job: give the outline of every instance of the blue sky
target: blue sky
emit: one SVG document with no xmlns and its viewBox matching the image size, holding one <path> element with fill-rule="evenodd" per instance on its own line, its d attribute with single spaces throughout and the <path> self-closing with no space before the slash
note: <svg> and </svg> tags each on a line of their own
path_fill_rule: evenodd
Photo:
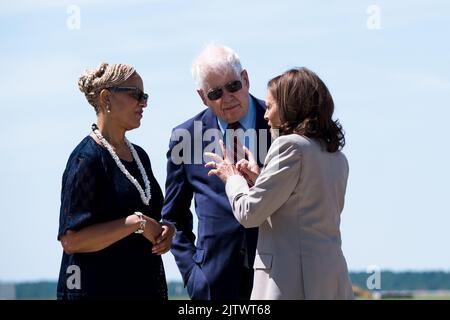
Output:
<svg viewBox="0 0 450 320">
<path fill-rule="evenodd" d="M 155 174 L 161 186 L 165 183 L 166 152 L 172 127 L 200 112 L 203 108 L 190 75 L 190 65 L 205 44 L 211 41 L 221 42 L 236 50 L 249 73 L 252 93 L 261 98 L 265 97 L 266 84 L 269 79 L 293 66 L 305 66 L 317 72 L 329 87 L 336 105 L 336 114 L 346 130 L 347 146 L 343 149 L 350 162 L 350 175 L 342 224 L 343 248 L 350 270 L 364 270 L 371 265 L 393 270 L 449 270 L 450 216 L 449 204 L 450 152 L 447 147 L 450 92 L 450 72 L 448 31 L 450 27 L 450 5 L 444 1 L 284 1 L 136 1 L 53 1 L 29 1 L 0 3 L 0 71 L 0 127 L 1 133 L 0 176 L 0 281 L 57 279 L 62 249 L 56 239 L 58 225 L 61 178 L 69 153 L 88 132 L 96 115 L 77 88 L 77 78 L 84 69 L 95 67 L 101 62 L 128 63 L 137 68 L 151 97 L 141 127 L 127 135 L 149 153 Z M 80 9 L 80 30 L 67 28 L 68 7 L 74 4 Z M 170 252 L 164 258 L 168 280 L 181 279 Z M 374 4 L 380 11 L 380 29 L 369 29 L 366 21 L 373 16 L 367 9 Z"/>
</svg>

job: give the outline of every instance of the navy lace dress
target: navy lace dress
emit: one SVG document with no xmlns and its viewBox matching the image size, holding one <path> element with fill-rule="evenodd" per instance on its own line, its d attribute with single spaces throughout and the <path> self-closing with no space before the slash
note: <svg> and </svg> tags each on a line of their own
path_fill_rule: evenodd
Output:
<svg viewBox="0 0 450 320">
<path fill-rule="evenodd" d="M 134 146 L 145 169 L 151 185 L 152 197 L 148 206 L 143 203 L 136 188 L 120 170 L 108 151 L 96 143 L 92 137 L 88 136 L 72 152 L 63 175 L 58 240 L 68 230 L 78 230 L 91 225 L 124 218 L 138 210 L 159 222 L 163 201 L 162 192 L 153 174 L 148 156 L 142 148 Z M 104 249 L 96 252 L 88 253 L 63 254 L 57 290 L 57 299 L 130 298 L 167 300 L 167 285 L 161 256 L 151 253 L 152 245 L 143 235 L 133 233 Z M 141 174 L 135 161 L 130 162 L 122 161 L 131 175 L 137 179 L 141 186 L 145 186 Z"/>
</svg>

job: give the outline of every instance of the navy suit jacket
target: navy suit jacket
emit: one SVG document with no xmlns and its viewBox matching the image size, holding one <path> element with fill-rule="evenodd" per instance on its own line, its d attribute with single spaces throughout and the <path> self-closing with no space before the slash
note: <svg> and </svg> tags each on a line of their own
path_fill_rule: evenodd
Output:
<svg viewBox="0 0 450 320">
<path fill-rule="evenodd" d="M 195 299 L 238 299 L 241 282 L 241 276 L 245 255 L 241 252 L 245 243 L 251 269 L 255 256 L 258 228 L 244 229 L 234 217 L 225 190 L 224 183 L 216 176 L 207 176 L 209 169 L 204 167 L 203 152 L 200 153 L 201 163 L 193 164 L 195 144 L 194 131 L 197 131 L 197 150 L 199 145 L 199 135 L 203 136 L 205 130 L 212 129 L 220 130 L 214 113 L 208 108 L 199 114 L 173 129 L 173 133 L 183 131 L 190 134 L 190 140 L 174 141 L 173 137 L 169 144 L 165 201 L 162 213 L 163 219 L 176 225 L 177 232 L 172 245 L 171 251 L 174 256 L 190 296 Z M 268 124 L 264 119 L 265 105 L 262 101 L 250 96 L 256 108 L 256 116 L 255 127 L 257 131 L 258 157 L 260 146 L 265 144 L 267 153 L 271 140 Z M 172 151 L 180 142 L 192 152 L 186 159 L 190 158 L 190 163 L 175 164 L 172 158 Z M 196 245 L 193 231 L 193 216 L 190 210 L 191 201 L 194 196 L 195 209 L 198 219 L 198 237 Z M 266 129 L 264 136 L 265 142 L 261 143 L 258 129 Z M 212 141 L 202 141 L 202 151 Z M 264 159 L 258 159 L 259 165 L 263 163 Z M 200 121 L 201 124 L 194 125 L 194 121 Z"/>
</svg>

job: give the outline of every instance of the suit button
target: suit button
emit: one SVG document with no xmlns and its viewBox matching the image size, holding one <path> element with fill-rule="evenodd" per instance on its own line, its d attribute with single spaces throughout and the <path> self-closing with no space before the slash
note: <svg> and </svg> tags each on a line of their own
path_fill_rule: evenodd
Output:
<svg viewBox="0 0 450 320">
<path fill-rule="evenodd" d="M 239 254 L 243 256 L 245 256 L 246 252 L 246 250 L 242 248 L 241 250 L 240 248 Z"/>
</svg>

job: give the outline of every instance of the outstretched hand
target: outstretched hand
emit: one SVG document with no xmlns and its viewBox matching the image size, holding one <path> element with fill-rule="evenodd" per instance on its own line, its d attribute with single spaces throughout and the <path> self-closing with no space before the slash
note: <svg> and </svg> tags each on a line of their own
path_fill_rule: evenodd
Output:
<svg viewBox="0 0 450 320">
<path fill-rule="evenodd" d="M 222 151 L 223 157 L 211 152 L 207 152 L 204 154 L 214 160 L 205 164 L 205 167 L 213 169 L 208 172 L 208 176 L 217 175 L 225 184 L 229 177 L 233 175 L 239 174 L 239 172 L 235 165 L 233 165 L 227 154 L 226 149 L 222 140 L 220 140 L 220 146 Z"/>
<path fill-rule="evenodd" d="M 243 150 L 245 155 L 247 159 L 243 159 L 237 162 L 236 167 L 238 170 L 244 177 L 246 179 L 249 186 L 250 187 L 254 185 L 256 180 L 260 173 L 260 169 L 256 160 L 254 156 L 250 151 L 249 149 L 244 146 L 243 145 Z"/>
</svg>

